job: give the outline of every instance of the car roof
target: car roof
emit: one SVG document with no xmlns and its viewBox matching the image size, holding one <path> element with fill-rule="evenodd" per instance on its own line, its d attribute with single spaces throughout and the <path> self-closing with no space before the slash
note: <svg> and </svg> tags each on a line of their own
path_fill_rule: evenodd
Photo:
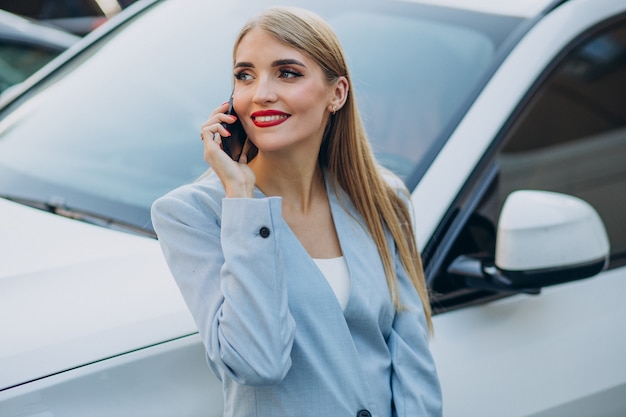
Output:
<svg viewBox="0 0 626 417">
<path fill-rule="evenodd" d="M 554 3 L 554 0 L 462 0 L 411 0 L 415 2 L 458 8 L 482 12 L 522 17 L 529 18 L 537 15 Z"/>
</svg>

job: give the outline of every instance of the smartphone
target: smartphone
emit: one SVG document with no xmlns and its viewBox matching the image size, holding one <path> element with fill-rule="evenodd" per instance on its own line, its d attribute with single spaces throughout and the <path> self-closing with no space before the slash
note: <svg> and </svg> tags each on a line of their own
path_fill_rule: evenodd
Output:
<svg viewBox="0 0 626 417">
<path fill-rule="evenodd" d="M 221 123 L 223 127 L 227 129 L 231 134 L 232 136 L 222 137 L 222 148 L 233 160 L 238 161 L 241 155 L 247 136 L 239 117 L 233 124 Z M 237 116 L 233 106 L 233 99 L 232 94 L 229 100 L 229 107 L 227 113 L 225 114 Z"/>
</svg>

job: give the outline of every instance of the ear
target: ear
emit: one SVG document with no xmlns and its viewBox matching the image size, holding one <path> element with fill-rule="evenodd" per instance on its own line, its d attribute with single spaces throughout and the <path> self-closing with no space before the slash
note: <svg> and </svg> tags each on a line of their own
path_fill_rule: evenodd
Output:
<svg viewBox="0 0 626 417">
<path fill-rule="evenodd" d="M 349 91 L 349 84 L 347 78 L 341 75 L 334 83 L 332 90 L 332 94 L 331 99 L 329 105 L 329 109 L 330 113 L 334 113 L 343 107 L 347 99 Z"/>
</svg>

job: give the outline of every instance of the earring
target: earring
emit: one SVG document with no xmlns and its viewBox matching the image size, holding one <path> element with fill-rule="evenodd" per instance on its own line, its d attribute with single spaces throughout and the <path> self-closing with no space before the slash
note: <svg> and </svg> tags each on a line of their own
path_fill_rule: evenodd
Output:
<svg viewBox="0 0 626 417">
<path fill-rule="evenodd" d="M 335 105 L 333 105 L 332 110 L 332 114 L 335 115 L 337 110 Z"/>
</svg>

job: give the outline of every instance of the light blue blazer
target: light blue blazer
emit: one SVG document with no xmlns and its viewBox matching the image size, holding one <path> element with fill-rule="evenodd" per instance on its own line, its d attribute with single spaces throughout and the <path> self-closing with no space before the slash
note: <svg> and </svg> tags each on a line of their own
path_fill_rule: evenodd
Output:
<svg viewBox="0 0 626 417">
<path fill-rule="evenodd" d="M 307 416 L 340 417 L 412 417 L 441 415 L 441 394 L 433 359 L 429 350 L 427 326 L 420 299 L 396 256 L 396 264 L 401 300 L 406 309 L 399 312 L 394 309 L 377 249 L 350 200 L 340 189 L 337 195 L 327 182 L 327 189 L 333 218 L 351 281 L 349 300 L 344 312 L 324 276 L 281 216 L 282 201 L 280 197 L 266 197 L 257 188 L 254 199 L 227 199 L 219 178 L 213 173 L 201 181 L 180 187 L 155 201 L 152 208 L 153 223 L 169 267 L 194 318 L 207 352 L 209 365 L 223 383 L 225 402 L 224 415 L 228 417 L 284 417 Z M 393 179 L 400 195 L 406 197 L 400 179 Z"/>
</svg>

